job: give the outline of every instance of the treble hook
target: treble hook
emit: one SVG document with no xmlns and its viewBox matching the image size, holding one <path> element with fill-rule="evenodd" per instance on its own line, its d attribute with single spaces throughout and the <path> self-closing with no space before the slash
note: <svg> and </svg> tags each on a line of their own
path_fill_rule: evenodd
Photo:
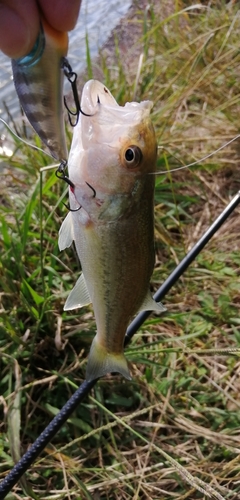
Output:
<svg viewBox="0 0 240 500">
<path fill-rule="evenodd" d="M 66 208 L 70 211 L 72 212 L 76 212 L 80 210 L 82 208 L 81 204 L 77 209 L 71 209 L 70 206 L 64 203 L 63 203 Z M 93 193 L 93 198 L 97 197 L 96 196 L 96 190 L 86 181 L 85 181 L 86 183 L 92 191 Z M 70 180 L 67 177 L 68 181 Z M 61 178 L 63 178 L 62 176 Z"/>
<path fill-rule="evenodd" d="M 67 209 L 68 211 L 75 212 L 79 211 L 82 207 L 80 204 L 79 207 L 76 209 L 71 209 L 69 205 L 68 203 L 68 205 L 63 202 L 63 204 Z"/>
<path fill-rule="evenodd" d="M 65 175 L 65 170 L 67 165 L 67 161 L 65 160 L 63 160 L 60 164 L 55 174 L 57 177 L 58 178 L 64 180 L 70 187 L 72 191 L 74 190 L 75 186 L 73 182 Z M 66 208 L 70 211 L 72 212 L 76 212 L 82 208 L 81 204 L 77 209 L 71 209 L 70 206 L 64 203 L 63 203 Z M 93 198 L 97 197 L 96 196 L 96 190 L 86 181 L 87 186 L 92 190 L 93 194 Z"/>
<path fill-rule="evenodd" d="M 67 164 L 67 160 L 66 162 L 65 160 L 61 162 L 57 170 L 56 171 L 55 176 L 56 174 L 57 178 L 64 180 L 73 190 L 75 187 L 74 183 L 65 175 L 65 171 Z"/>
<path fill-rule="evenodd" d="M 96 190 L 92 187 L 94 186 L 91 186 L 86 180 L 85 182 L 88 186 L 93 192 L 93 198 L 97 197 L 96 196 Z"/>
<path fill-rule="evenodd" d="M 67 59 L 63 57 L 62 60 L 62 65 L 64 72 L 64 73 L 68 80 L 71 85 L 72 89 L 73 96 L 76 108 L 76 111 L 71 111 L 67 104 L 66 98 L 64 95 L 64 104 L 67 110 L 68 114 L 69 121 L 72 127 L 74 127 L 77 125 L 80 113 L 87 117 L 92 116 L 88 114 L 87 114 L 82 111 L 81 106 L 79 100 L 77 88 L 77 73 L 73 72 L 72 68 Z M 76 120 L 74 124 L 71 117 L 72 116 L 76 116 Z"/>
<path fill-rule="evenodd" d="M 74 191 L 75 186 L 73 182 L 65 175 L 65 171 L 67 164 L 67 160 L 66 162 L 65 160 L 61 162 L 55 174 L 56 174 L 57 178 L 64 180 L 70 187 L 72 191 L 73 189 Z M 71 209 L 69 205 L 68 205 L 63 202 L 64 205 L 69 211 L 74 212 L 75 212 L 81 209 L 82 208 L 81 204 L 77 209 Z"/>
</svg>

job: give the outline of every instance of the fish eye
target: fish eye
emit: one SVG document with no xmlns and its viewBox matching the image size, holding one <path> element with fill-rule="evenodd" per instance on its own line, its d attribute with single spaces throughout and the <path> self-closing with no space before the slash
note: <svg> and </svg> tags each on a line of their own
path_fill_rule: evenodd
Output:
<svg viewBox="0 0 240 500">
<path fill-rule="evenodd" d="M 134 146 L 130 146 L 125 150 L 124 157 L 125 165 L 129 168 L 134 168 L 138 166 L 142 159 L 142 153 L 141 149 L 137 146 L 133 145 Z"/>
</svg>

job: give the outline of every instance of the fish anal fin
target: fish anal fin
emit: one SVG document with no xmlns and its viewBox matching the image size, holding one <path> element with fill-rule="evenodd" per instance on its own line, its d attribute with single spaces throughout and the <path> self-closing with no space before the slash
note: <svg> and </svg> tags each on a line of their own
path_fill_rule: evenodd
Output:
<svg viewBox="0 0 240 500">
<path fill-rule="evenodd" d="M 72 216 L 71 212 L 69 212 L 62 224 L 59 231 L 58 245 L 60 250 L 61 251 L 71 246 L 72 242 L 74 239 L 73 231 Z"/>
<path fill-rule="evenodd" d="M 145 311 L 157 311 L 155 312 L 161 313 L 166 312 L 167 308 L 160 302 L 156 302 L 152 297 L 150 291 L 148 291 L 148 292 L 138 311 L 138 312 Z"/>
<path fill-rule="evenodd" d="M 71 310 L 85 306 L 90 304 L 92 301 L 89 294 L 85 280 L 84 276 L 85 275 L 81 274 L 74 287 L 70 293 L 64 306 L 64 311 Z"/>
<path fill-rule="evenodd" d="M 131 376 L 129 370 L 126 358 L 125 358 L 123 353 L 118 354 L 114 353 L 109 353 L 105 348 L 98 344 L 97 335 L 93 340 L 90 351 L 86 372 L 86 380 L 91 381 L 104 376 L 109 373 L 119 373 L 125 377 L 126 379 L 131 380 Z"/>
</svg>

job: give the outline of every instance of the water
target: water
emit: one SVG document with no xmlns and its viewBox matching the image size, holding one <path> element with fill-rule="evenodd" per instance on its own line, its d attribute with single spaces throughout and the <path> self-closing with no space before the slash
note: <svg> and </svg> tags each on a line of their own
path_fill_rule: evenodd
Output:
<svg viewBox="0 0 240 500">
<path fill-rule="evenodd" d="M 86 65 L 86 49 L 85 40 L 87 31 L 89 42 L 91 57 L 97 56 L 99 48 L 105 43 L 111 32 L 118 23 L 121 18 L 126 14 L 131 4 L 131 0 L 124 1 L 120 0 L 99 0 L 97 3 L 96 0 L 82 0 L 82 4 L 78 21 L 76 27 L 70 34 L 68 58 L 70 63 L 74 70 L 78 73 L 82 71 Z M 7 118 L 3 105 L 3 101 L 5 101 L 12 115 L 15 117 L 19 116 L 20 109 L 12 78 L 10 59 L 5 56 L 4 54 L 0 53 L 0 116 L 5 119 Z M 4 129 L 0 121 L 0 131 Z"/>
</svg>

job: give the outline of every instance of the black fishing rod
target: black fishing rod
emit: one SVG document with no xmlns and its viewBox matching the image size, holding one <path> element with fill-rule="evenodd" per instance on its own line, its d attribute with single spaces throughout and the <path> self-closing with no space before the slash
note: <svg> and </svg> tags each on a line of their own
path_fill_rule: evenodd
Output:
<svg viewBox="0 0 240 500">
<path fill-rule="evenodd" d="M 98 379 L 88 382 L 85 380 L 60 411 L 53 419 L 36 440 L 31 447 L 23 456 L 6 477 L 0 484 L 0 500 L 3 500 L 13 487 L 27 470 L 67 420 L 76 408 L 95 385 Z M 240 190 L 200 239 L 183 259 L 158 290 L 154 296 L 155 301 L 161 301 L 205 246 L 234 210 L 240 202 Z M 125 347 L 133 336 L 146 319 L 151 313 L 151 311 L 143 311 L 131 323 L 127 330 L 125 338 Z"/>
</svg>

